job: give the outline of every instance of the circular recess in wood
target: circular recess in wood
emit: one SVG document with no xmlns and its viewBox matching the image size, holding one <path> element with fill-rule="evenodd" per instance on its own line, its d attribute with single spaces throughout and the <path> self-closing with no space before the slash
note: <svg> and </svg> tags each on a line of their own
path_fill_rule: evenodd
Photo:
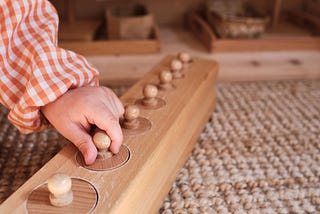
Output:
<svg viewBox="0 0 320 214">
<path fill-rule="evenodd" d="M 86 165 L 83 156 L 80 152 L 77 153 L 76 158 L 77 162 L 83 167 L 90 170 L 99 171 L 105 171 L 112 170 L 118 168 L 123 165 L 129 160 L 130 156 L 130 152 L 127 146 L 123 145 L 122 145 L 119 152 L 120 153 L 114 154 L 110 157 L 102 158 L 104 157 L 97 157 L 97 158 L 94 163 L 90 165 Z"/>
<path fill-rule="evenodd" d="M 153 98 L 156 100 L 153 105 L 146 105 L 144 101 L 144 99 L 139 99 L 134 103 L 137 105 L 141 108 L 143 109 L 154 110 L 164 107 L 166 104 L 165 100 L 164 100 L 160 98 Z"/>
<path fill-rule="evenodd" d="M 166 83 L 168 84 L 159 84 L 158 87 L 160 91 L 172 91 L 176 89 L 176 86 L 175 85 L 171 83 Z"/>
<path fill-rule="evenodd" d="M 133 135 L 140 134 L 147 131 L 151 129 L 152 125 L 152 123 L 147 119 L 143 117 L 139 117 L 134 120 L 136 120 L 135 123 L 136 124 L 134 128 L 124 128 L 124 126 L 125 121 L 120 122 L 123 124 L 121 126 L 123 127 L 122 130 L 122 131 L 124 135 Z"/>
<path fill-rule="evenodd" d="M 61 213 L 88 213 L 92 212 L 95 208 L 97 203 L 98 198 L 98 194 L 96 190 L 92 184 L 84 180 L 76 178 L 72 178 L 72 187 L 71 187 L 73 194 L 73 199 L 72 203 L 66 206 L 60 207 L 56 207 L 51 204 L 49 198 L 50 193 L 47 186 L 47 183 L 44 184 L 32 191 L 27 200 L 27 204 L 26 205 L 28 213 L 32 214 Z"/>
<path fill-rule="evenodd" d="M 173 79 L 177 80 L 175 79 L 180 79 L 184 78 L 184 74 L 180 71 L 174 71 L 172 72 L 173 78 Z"/>
</svg>

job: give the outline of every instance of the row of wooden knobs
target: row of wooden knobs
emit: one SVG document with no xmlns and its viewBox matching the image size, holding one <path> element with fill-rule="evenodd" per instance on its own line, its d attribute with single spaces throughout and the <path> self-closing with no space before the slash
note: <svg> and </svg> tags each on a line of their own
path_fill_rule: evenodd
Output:
<svg viewBox="0 0 320 214">
<path fill-rule="evenodd" d="M 143 89 L 143 93 L 144 97 L 142 100 L 142 104 L 146 107 L 150 107 L 157 105 L 158 88 L 161 90 L 170 90 L 174 88 L 172 80 L 176 78 L 183 78 L 183 74 L 180 71 L 192 61 L 190 55 L 184 52 L 178 53 L 177 59 L 173 59 L 170 64 L 170 70 L 162 70 L 159 74 L 159 82 L 158 86 L 147 84 Z M 56 174 L 48 180 L 48 189 L 50 193 L 49 197 L 50 203 L 54 206 L 65 206 L 71 203 L 73 199 L 73 194 L 71 189 L 72 185 L 72 180 L 69 176 L 62 174 Z M 108 135 L 102 130 L 99 130 L 94 133 L 93 137 L 93 141 L 98 150 L 98 158 L 109 158 L 113 156 L 109 149 L 111 141 Z M 135 129 L 139 125 L 136 119 L 140 116 L 140 111 L 138 106 L 134 104 L 130 104 L 125 107 L 124 120 L 122 125 L 124 129 Z"/>
</svg>

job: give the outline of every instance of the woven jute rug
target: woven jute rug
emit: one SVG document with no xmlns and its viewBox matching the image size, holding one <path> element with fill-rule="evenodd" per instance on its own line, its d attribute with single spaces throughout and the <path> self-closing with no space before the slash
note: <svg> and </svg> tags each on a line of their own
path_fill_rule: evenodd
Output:
<svg viewBox="0 0 320 214">
<path fill-rule="evenodd" d="M 198 140 L 196 145 L 163 203 L 159 213 L 289 213 L 320 213 L 320 80 L 296 81 L 226 83 L 218 85 L 218 95 L 216 108 Z M 1 107 L 0 116 L 0 201 L 2 201 L 21 185 L 56 153 L 65 143 L 62 137 L 52 130 L 29 135 L 20 135 L 14 127 L 8 123 L 6 117 L 7 111 Z"/>
</svg>

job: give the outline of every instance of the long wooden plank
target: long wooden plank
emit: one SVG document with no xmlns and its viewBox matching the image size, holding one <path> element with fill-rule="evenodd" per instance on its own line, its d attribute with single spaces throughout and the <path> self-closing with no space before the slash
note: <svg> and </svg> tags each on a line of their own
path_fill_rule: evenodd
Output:
<svg viewBox="0 0 320 214">
<path fill-rule="evenodd" d="M 166 106 L 156 110 L 141 110 L 141 115 L 152 122 L 152 128 L 148 131 L 141 134 L 124 136 L 124 143 L 129 149 L 131 154 L 128 162 L 119 168 L 111 171 L 90 171 L 78 165 L 75 158 L 77 150 L 74 146 L 68 145 L 61 151 L 30 179 L 0 206 L 0 213 L 27 213 L 26 201 L 30 193 L 40 185 L 46 182 L 49 177 L 58 172 L 64 173 L 73 177 L 86 180 L 96 188 L 98 195 L 98 200 L 93 212 L 98 213 L 157 213 L 160 205 L 191 150 L 203 127 L 214 107 L 216 98 L 215 89 L 215 80 L 217 75 L 218 65 L 213 61 L 195 58 L 185 73 L 185 79 L 175 80 L 176 90 L 168 92 L 162 92 L 158 95 L 166 101 Z M 158 84 L 158 72 L 168 66 L 173 57 L 169 56 L 163 60 L 132 87 L 121 99 L 124 104 L 131 103 L 142 97 L 141 91 L 143 86 L 148 83 Z M 41 210 L 38 212 L 43 213 L 48 210 Z"/>
<path fill-rule="evenodd" d="M 77 53 L 88 56 L 106 55 L 133 54 L 145 54 L 156 53 L 160 51 L 161 47 L 158 30 L 158 28 L 154 26 L 152 38 L 143 40 L 108 40 L 86 41 L 63 41 L 58 45 L 65 49 L 71 50 Z"/>
<path fill-rule="evenodd" d="M 80 54 L 87 55 L 87 56 L 94 55 L 106 55 L 129 54 L 139 54 L 156 53 L 160 51 L 160 44 L 158 40 L 145 40 L 141 41 L 137 40 L 131 41 L 117 41 L 103 41 L 81 42 L 70 42 L 62 43 L 58 45 L 65 49 L 71 50 Z"/>
</svg>

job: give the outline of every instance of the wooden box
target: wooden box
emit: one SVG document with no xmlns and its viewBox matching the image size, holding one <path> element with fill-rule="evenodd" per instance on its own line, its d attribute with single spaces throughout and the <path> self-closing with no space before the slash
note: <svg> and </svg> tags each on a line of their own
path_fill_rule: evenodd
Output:
<svg viewBox="0 0 320 214">
<path fill-rule="evenodd" d="M 320 50 L 320 37 L 313 36 L 311 32 L 305 29 L 287 22 L 282 22 L 278 24 L 277 28 L 272 28 L 266 31 L 264 35 L 259 38 L 234 39 L 230 38 L 222 38 L 217 35 L 209 24 L 204 14 L 194 12 L 187 14 L 187 24 L 189 28 L 199 39 L 206 47 L 210 52 L 242 51 L 275 51 L 290 50 L 288 51 L 297 50 Z"/>
<path fill-rule="evenodd" d="M 153 16 L 147 9 L 144 5 L 131 5 L 111 8 L 107 8 L 106 12 L 107 32 L 108 39 L 124 40 L 141 39 L 148 39 L 152 31 L 154 21 Z"/>
<path fill-rule="evenodd" d="M 258 37 L 265 32 L 266 25 L 269 21 L 269 16 L 262 14 L 260 14 L 256 11 L 248 4 L 243 3 L 242 1 L 228 0 L 222 1 L 207 1 L 206 8 L 206 18 L 211 26 L 220 37 L 225 38 L 247 38 Z"/>
<path fill-rule="evenodd" d="M 106 55 L 129 54 L 143 54 L 156 53 L 160 51 L 160 44 L 158 28 L 153 20 L 152 16 L 148 11 L 147 15 L 134 17 L 133 19 L 129 18 L 117 18 L 112 16 L 110 10 L 106 15 L 108 18 L 108 28 L 98 20 L 74 20 L 70 22 L 62 20 L 59 29 L 59 46 L 65 49 L 71 50 L 77 53 L 88 56 L 89 55 Z M 138 22 L 140 25 L 136 27 Z"/>
</svg>

